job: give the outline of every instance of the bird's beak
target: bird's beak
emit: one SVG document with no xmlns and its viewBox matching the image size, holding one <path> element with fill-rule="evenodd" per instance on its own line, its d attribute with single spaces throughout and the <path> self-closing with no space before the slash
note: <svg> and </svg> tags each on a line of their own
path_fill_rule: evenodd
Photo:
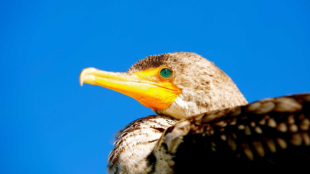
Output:
<svg viewBox="0 0 310 174">
<path fill-rule="evenodd" d="M 182 91 L 171 82 L 166 80 L 160 80 L 156 77 L 158 74 L 156 69 L 143 71 L 141 72 L 129 74 L 130 73 L 117 73 L 104 71 L 93 68 L 86 68 L 81 71 L 79 78 L 80 83 L 81 87 L 84 83 L 101 86 L 121 93 L 129 96 L 137 100 L 142 104 L 147 107 L 151 108 L 154 110 L 162 110 L 170 106 Z"/>
</svg>

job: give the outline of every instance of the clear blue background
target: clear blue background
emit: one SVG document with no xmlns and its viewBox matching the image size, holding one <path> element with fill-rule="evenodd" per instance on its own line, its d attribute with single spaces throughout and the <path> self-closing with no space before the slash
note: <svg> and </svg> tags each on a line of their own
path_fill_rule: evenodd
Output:
<svg viewBox="0 0 310 174">
<path fill-rule="evenodd" d="M 264 98 L 297 93 L 310 92 L 310 0 L 288 1 L 283 0 L 237 1 L 217 1 L 213 0 L 199 1 L 134 1 L 98 1 L 61 0 L 39 1 L 33 0 L 17 1 L 1 0 L 0 5 L 0 69 L 1 73 L 0 128 L 0 173 L 7 174 L 93 174 L 106 173 L 107 157 L 113 146 L 113 137 L 117 131 L 135 119 L 154 114 L 151 110 L 141 105 L 136 101 L 124 95 L 96 86 L 87 85 L 79 87 L 78 77 L 81 70 L 86 67 L 93 67 L 110 71 L 125 71 L 137 61 L 149 55 L 180 51 L 196 52 L 214 62 L 231 77 L 250 102 Z"/>
</svg>

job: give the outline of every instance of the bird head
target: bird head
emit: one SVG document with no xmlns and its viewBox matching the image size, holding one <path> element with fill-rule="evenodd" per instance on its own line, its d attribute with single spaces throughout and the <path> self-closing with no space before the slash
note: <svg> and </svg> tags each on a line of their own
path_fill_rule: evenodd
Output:
<svg viewBox="0 0 310 174">
<path fill-rule="evenodd" d="M 247 102 L 234 83 L 227 75 L 211 62 L 197 54 L 184 52 L 171 53 L 146 57 L 130 67 L 127 72 L 121 73 L 109 72 L 100 70 L 93 68 L 86 68 L 81 71 L 79 79 L 82 86 L 84 83 L 101 86 L 106 88 L 111 89 L 129 96 L 135 99 L 145 106 L 150 108 L 156 113 L 171 116 L 180 119 L 212 110 L 225 108 L 247 104 Z"/>
</svg>

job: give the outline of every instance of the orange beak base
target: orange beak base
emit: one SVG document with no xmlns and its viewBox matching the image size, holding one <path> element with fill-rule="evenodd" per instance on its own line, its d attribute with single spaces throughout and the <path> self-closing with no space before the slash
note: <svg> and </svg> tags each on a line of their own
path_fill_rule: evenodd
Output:
<svg viewBox="0 0 310 174">
<path fill-rule="evenodd" d="M 103 71 L 93 68 L 86 68 L 81 71 L 79 79 L 81 86 L 85 83 L 101 86 L 121 93 L 129 96 L 139 101 L 141 104 L 154 110 L 161 110 L 165 109 L 171 105 L 182 91 L 174 85 L 170 80 L 158 78 L 158 74 L 159 68 L 155 68 L 131 74 L 125 73 L 118 73 Z"/>
</svg>

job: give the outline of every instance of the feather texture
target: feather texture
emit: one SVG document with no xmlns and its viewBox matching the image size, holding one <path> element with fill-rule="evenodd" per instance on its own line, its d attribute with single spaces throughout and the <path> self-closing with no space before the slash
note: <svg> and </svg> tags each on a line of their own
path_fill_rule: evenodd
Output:
<svg viewBox="0 0 310 174">
<path fill-rule="evenodd" d="M 310 94 L 303 94 L 263 100 L 258 101 L 245 106 L 240 106 L 228 109 L 214 111 L 203 114 L 182 120 L 167 129 L 152 152 L 154 160 L 153 165 L 155 165 L 150 173 L 192 173 L 204 171 L 209 173 L 228 172 L 276 172 L 292 170 L 298 173 L 298 171 L 307 171 L 310 163 L 310 132 L 309 128 L 310 124 Z"/>
</svg>

